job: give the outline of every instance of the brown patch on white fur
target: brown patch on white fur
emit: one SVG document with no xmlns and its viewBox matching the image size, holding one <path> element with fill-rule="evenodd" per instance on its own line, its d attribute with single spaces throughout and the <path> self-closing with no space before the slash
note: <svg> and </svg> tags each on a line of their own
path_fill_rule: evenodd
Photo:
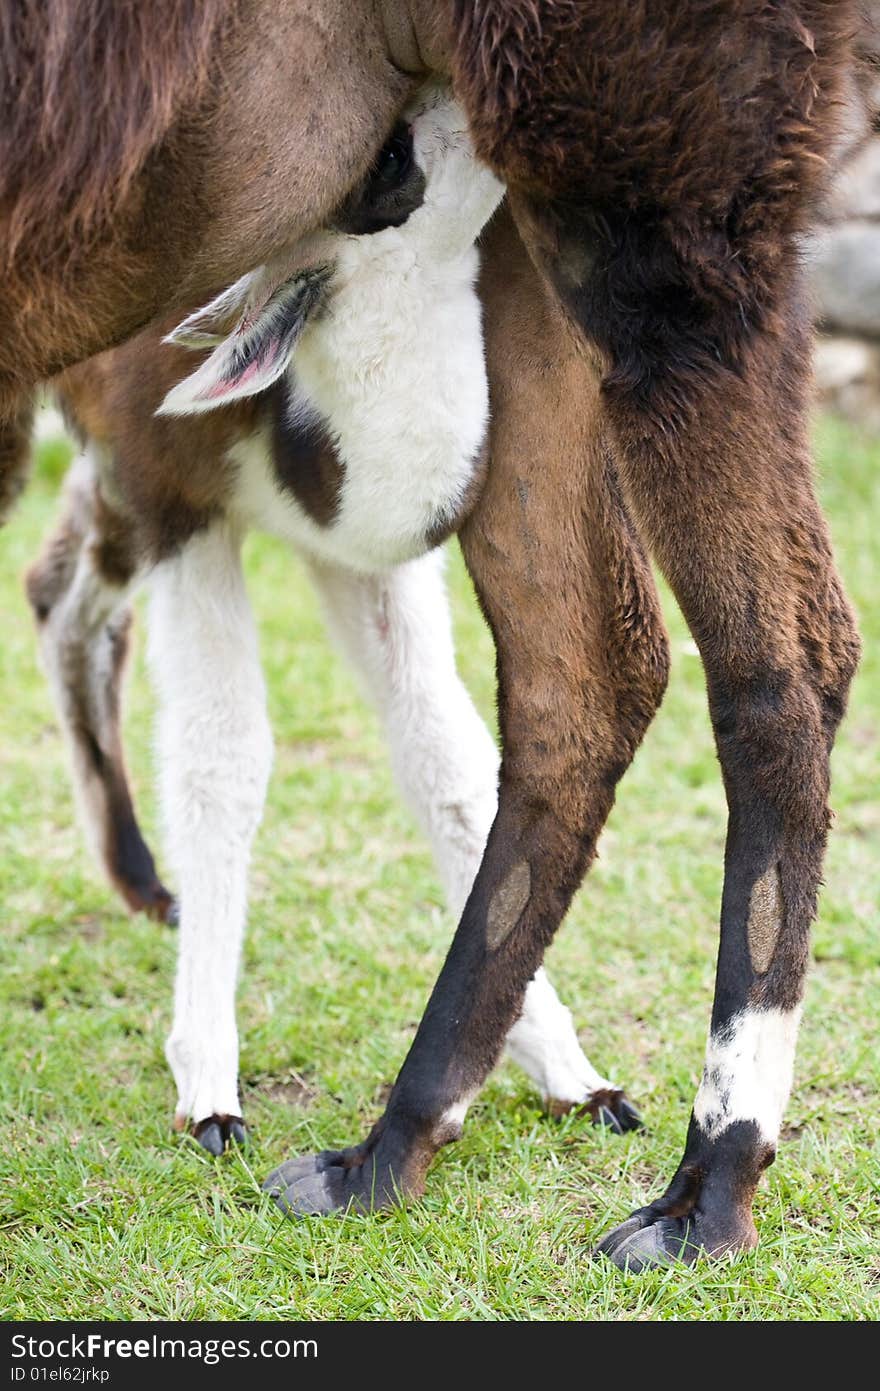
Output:
<svg viewBox="0 0 880 1391">
<path fill-rule="evenodd" d="M 266 397 L 271 423 L 273 465 L 276 482 L 282 490 L 290 492 L 306 513 L 320 526 L 330 526 L 338 514 L 345 475 L 345 465 L 321 421 L 316 418 L 303 422 L 291 417 L 288 383 L 285 376 L 272 387 Z"/>
</svg>

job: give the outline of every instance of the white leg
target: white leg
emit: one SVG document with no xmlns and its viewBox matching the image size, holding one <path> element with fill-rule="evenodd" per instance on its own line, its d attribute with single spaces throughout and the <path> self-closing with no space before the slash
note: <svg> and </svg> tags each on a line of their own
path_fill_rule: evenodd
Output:
<svg viewBox="0 0 880 1391">
<path fill-rule="evenodd" d="M 354 667 L 384 722 L 396 778 L 406 799 L 429 838 L 452 912 L 461 912 L 479 866 L 496 809 L 498 752 L 457 673 L 441 552 L 434 552 L 380 576 L 359 576 L 326 566 L 312 566 L 313 580 L 321 598 L 330 631 Z M 537 1084 L 547 1106 L 560 1111 L 589 1103 L 595 1094 L 615 1089 L 591 1067 L 580 1046 L 569 1012 L 561 1003 L 542 969 L 527 989 L 522 1016 L 508 1035 L 508 1053 Z"/>
<path fill-rule="evenodd" d="M 178 878 L 180 901 L 180 938 L 173 1027 L 165 1050 L 177 1084 L 179 1123 L 238 1116 L 238 1042 L 235 1015 L 235 988 L 246 915 L 247 876 L 252 840 L 261 818 L 272 758 L 272 744 L 255 629 L 241 571 L 240 538 L 225 522 L 190 540 L 180 555 L 158 566 L 151 581 L 150 663 L 160 699 L 159 734 L 160 782 L 169 856 Z M 216 1149 L 220 1131 L 207 1148 Z"/>
<path fill-rule="evenodd" d="M 507 1049 L 510 1056 L 537 1084 L 548 1110 L 557 1115 L 581 1106 L 597 1108 L 615 1103 L 620 1089 L 594 1069 L 579 1044 L 570 1012 L 562 1003 L 542 967 L 528 987 L 523 1013 L 508 1034 Z"/>
<path fill-rule="evenodd" d="M 407 802 L 428 837 L 452 912 L 460 913 L 472 885 L 496 809 L 498 756 L 495 744 L 456 671 L 451 627 L 440 553 L 435 552 L 380 575 L 361 576 L 324 565 L 312 567 L 313 582 L 321 600 L 330 633 L 345 654 L 383 721 L 396 780 Z"/>
</svg>

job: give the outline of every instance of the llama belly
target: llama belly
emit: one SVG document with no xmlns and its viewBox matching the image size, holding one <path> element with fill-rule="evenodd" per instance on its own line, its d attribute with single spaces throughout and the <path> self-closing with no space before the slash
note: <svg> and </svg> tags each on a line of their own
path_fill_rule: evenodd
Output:
<svg viewBox="0 0 880 1391">
<path fill-rule="evenodd" d="M 332 313 L 304 332 L 287 385 L 286 419 L 291 430 L 301 418 L 329 421 L 339 466 L 335 510 L 325 540 L 341 563 L 362 571 L 382 570 L 421 555 L 459 526 L 475 501 L 482 480 L 488 416 L 488 395 L 479 304 L 471 283 L 477 260 L 470 256 L 459 270 L 459 284 L 450 273 L 437 284 L 423 274 L 395 279 L 388 273 L 370 280 L 365 271 L 335 297 Z"/>
<path fill-rule="evenodd" d="M 418 430 L 412 434 L 388 434 L 388 444 L 362 437 L 339 450 L 345 460 L 345 472 L 340 486 L 338 511 L 327 536 L 342 562 L 362 571 L 382 570 L 422 555 L 459 527 L 475 501 L 483 475 L 483 453 L 478 440 L 471 451 L 463 452 L 458 442 L 435 437 L 428 439 Z"/>
<path fill-rule="evenodd" d="M 482 478 L 483 454 L 478 446 L 471 457 L 463 456 L 458 442 L 434 437 L 428 446 L 421 432 L 391 438 L 385 449 L 377 449 L 375 436 L 365 435 L 347 451 L 334 443 L 316 418 L 290 417 L 285 398 L 276 391 L 267 422 L 253 437 L 236 445 L 231 455 L 238 474 L 231 510 L 245 527 L 259 529 L 279 537 L 317 560 L 364 573 L 383 571 L 425 553 L 457 528 L 474 501 Z"/>
</svg>

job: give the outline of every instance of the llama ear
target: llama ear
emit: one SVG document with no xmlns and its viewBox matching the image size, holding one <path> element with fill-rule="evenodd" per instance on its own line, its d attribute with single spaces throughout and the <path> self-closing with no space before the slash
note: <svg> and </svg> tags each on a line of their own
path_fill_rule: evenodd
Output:
<svg viewBox="0 0 880 1391">
<path fill-rule="evenodd" d="M 238 399 L 256 395 L 270 386 L 285 370 L 307 322 L 322 301 L 330 272 L 326 267 L 304 271 L 276 288 L 258 309 L 249 307 L 196 371 L 173 388 L 164 399 L 156 414 L 177 416 L 205 412 Z M 183 322 L 165 341 L 204 347 L 219 342 L 214 330 L 222 318 L 249 296 L 249 285 L 233 297 L 242 285 L 241 281 L 207 307 Z"/>
<path fill-rule="evenodd" d="M 205 306 L 192 313 L 163 338 L 163 342 L 177 346 L 196 349 L 218 346 L 228 334 L 233 315 L 241 315 L 251 290 L 264 272 L 258 270 L 246 274 Z"/>
</svg>

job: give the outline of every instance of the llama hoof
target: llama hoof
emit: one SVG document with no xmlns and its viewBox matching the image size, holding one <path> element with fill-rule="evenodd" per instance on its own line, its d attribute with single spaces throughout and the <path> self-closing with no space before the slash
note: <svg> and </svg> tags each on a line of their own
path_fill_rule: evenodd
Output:
<svg viewBox="0 0 880 1391">
<path fill-rule="evenodd" d="M 281 1211 L 290 1216 L 326 1215 L 349 1208 L 368 1212 L 373 1204 L 363 1202 L 360 1192 L 361 1165 L 348 1168 L 344 1165 L 342 1152 L 325 1152 L 314 1155 L 299 1157 L 286 1162 L 273 1171 L 263 1185 Z"/>
<path fill-rule="evenodd" d="M 741 1221 L 739 1213 L 731 1212 L 729 1221 L 720 1222 L 697 1207 L 684 1216 L 658 1215 L 649 1208 L 638 1211 L 607 1234 L 594 1250 L 594 1256 L 606 1257 L 621 1270 L 633 1273 L 672 1264 L 692 1265 L 699 1259 L 750 1249 L 756 1244 L 757 1234 L 751 1219 Z"/>
<path fill-rule="evenodd" d="M 421 1186 L 401 1187 L 373 1149 L 365 1145 L 342 1151 L 327 1151 L 286 1161 L 272 1172 L 263 1184 L 263 1188 L 286 1215 L 297 1217 L 326 1214 L 351 1210 L 366 1213 L 394 1206 L 409 1192 L 421 1192 Z"/>
<path fill-rule="evenodd" d="M 712 1139 L 705 1134 L 692 1116 L 684 1157 L 665 1193 L 609 1232 L 596 1248 L 595 1254 L 608 1257 L 618 1268 L 634 1272 L 675 1262 L 690 1265 L 703 1256 L 717 1257 L 754 1248 L 758 1239 L 751 1206 L 761 1174 L 775 1156 L 775 1148 L 762 1138 L 754 1121 L 737 1121 Z"/>
<path fill-rule="evenodd" d="M 212 1115 L 193 1126 L 192 1133 L 197 1142 L 213 1156 L 218 1157 L 233 1143 L 242 1146 L 246 1144 L 246 1129 L 242 1117 Z"/>
<path fill-rule="evenodd" d="M 271 1173 L 263 1185 L 263 1190 L 269 1194 L 284 1214 L 291 1216 L 325 1215 L 337 1209 L 331 1181 L 319 1167 L 323 1155 L 313 1155 L 292 1160 L 283 1164 Z"/>
<path fill-rule="evenodd" d="M 643 1122 L 639 1112 L 621 1090 L 608 1093 L 607 1100 L 598 1104 L 598 1110 L 593 1119 L 594 1125 L 604 1125 L 619 1134 L 643 1128 Z"/>
<path fill-rule="evenodd" d="M 579 1116 L 589 1116 L 594 1126 L 602 1126 L 617 1134 L 643 1128 L 643 1122 L 638 1111 L 622 1090 L 609 1088 L 597 1091 L 584 1103 L 563 1102 L 552 1099 L 548 1104 L 548 1111 L 551 1116 L 558 1118 L 573 1111 Z"/>
<path fill-rule="evenodd" d="M 151 920 L 174 927 L 179 925 L 179 908 L 176 898 L 157 880 L 147 887 L 123 886 L 122 893 L 132 912 L 141 912 Z"/>
<path fill-rule="evenodd" d="M 607 1234 L 595 1249 L 594 1255 L 606 1257 L 621 1270 L 635 1273 L 680 1261 L 688 1265 L 692 1264 L 700 1253 L 699 1242 L 694 1239 L 693 1223 L 687 1218 L 651 1217 L 636 1213 Z"/>
</svg>

